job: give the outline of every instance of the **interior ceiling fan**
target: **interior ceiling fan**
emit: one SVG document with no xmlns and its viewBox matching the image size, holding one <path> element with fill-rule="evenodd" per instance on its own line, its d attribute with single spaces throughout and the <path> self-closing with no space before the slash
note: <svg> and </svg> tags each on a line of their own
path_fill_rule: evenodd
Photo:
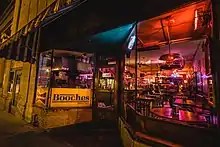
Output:
<svg viewBox="0 0 220 147">
<path fill-rule="evenodd" d="M 162 69 L 168 70 L 177 69 L 182 69 L 184 67 L 185 61 L 184 63 L 184 58 L 178 53 L 171 53 L 171 49 L 170 28 L 172 23 L 174 23 L 174 20 L 169 17 L 165 20 L 168 20 L 168 24 L 166 28 L 166 33 L 165 32 L 163 24 L 163 20 L 161 20 L 161 24 L 164 36 L 164 37 L 167 41 L 169 49 L 169 53 L 168 54 L 164 54 L 160 56 L 159 60 L 165 61 L 166 62 L 159 67 Z M 167 34 L 167 38 L 166 35 L 164 34 Z"/>
</svg>

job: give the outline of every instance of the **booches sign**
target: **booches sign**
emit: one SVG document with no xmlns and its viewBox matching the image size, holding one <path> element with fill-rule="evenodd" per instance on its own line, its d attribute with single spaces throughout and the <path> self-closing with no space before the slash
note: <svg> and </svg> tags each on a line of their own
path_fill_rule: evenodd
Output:
<svg viewBox="0 0 220 147">
<path fill-rule="evenodd" d="M 89 96 L 81 96 L 77 94 L 54 94 L 53 99 L 52 101 L 55 102 L 71 102 L 75 101 L 80 102 L 85 102 L 90 100 Z"/>
<path fill-rule="evenodd" d="M 50 106 L 53 107 L 87 107 L 91 106 L 91 89 L 80 89 L 62 88 L 53 88 L 52 91 L 52 96 Z"/>
</svg>

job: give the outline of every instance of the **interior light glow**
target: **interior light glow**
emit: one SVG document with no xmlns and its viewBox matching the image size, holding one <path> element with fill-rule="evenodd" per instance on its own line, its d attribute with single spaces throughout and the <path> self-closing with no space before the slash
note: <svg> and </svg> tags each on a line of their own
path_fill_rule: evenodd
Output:
<svg viewBox="0 0 220 147">
<path fill-rule="evenodd" d="M 194 26 L 194 30 L 197 30 L 198 26 L 198 10 L 195 10 L 195 19 Z"/>
</svg>

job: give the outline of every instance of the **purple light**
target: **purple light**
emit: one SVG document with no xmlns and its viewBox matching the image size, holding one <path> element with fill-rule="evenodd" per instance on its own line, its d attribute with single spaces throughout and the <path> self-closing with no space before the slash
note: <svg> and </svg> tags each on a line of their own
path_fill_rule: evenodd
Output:
<svg viewBox="0 0 220 147">
<path fill-rule="evenodd" d="M 204 75 L 206 74 L 202 75 L 202 78 L 205 79 L 212 77 L 212 75 Z"/>
<path fill-rule="evenodd" d="M 179 75 L 175 73 L 171 75 L 171 77 L 175 78 Z"/>
</svg>

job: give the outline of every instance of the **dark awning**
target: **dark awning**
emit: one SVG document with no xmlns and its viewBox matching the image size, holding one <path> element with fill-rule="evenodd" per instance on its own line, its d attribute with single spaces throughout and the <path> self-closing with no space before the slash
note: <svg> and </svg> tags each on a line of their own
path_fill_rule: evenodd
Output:
<svg viewBox="0 0 220 147">
<path fill-rule="evenodd" d="M 66 48 L 70 48 L 75 50 L 77 48 L 85 48 L 86 45 L 83 44 L 82 41 L 89 36 L 121 26 L 135 22 L 138 20 L 145 20 L 159 15 L 169 10 L 177 7 L 182 4 L 191 1 L 189 0 L 183 0 L 151 1 L 142 0 L 134 1 L 129 1 L 121 0 L 123 1 L 113 0 L 109 1 L 97 0 L 89 1 L 78 8 L 71 11 L 67 13 L 61 17 L 43 27 L 41 33 L 42 31 L 41 49 L 45 50 L 53 48 L 57 48 L 61 49 Z"/>
<path fill-rule="evenodd" d="M 61 41 L 62 40 L 56 40 L 58 41 L 53 43 L 54 46 L 49 49 L 58 49 L 71 50 L 85 52 L 92 52 L 99 53 L 104 54 L 102 53 L 109 54 L 114 54 L 118 51 L 120 51 L 123 49 L 124 45 L 127 45 L 128 43 L 129 38 L 135 27 L 136 23 L 133 23 L 129 24 L 122 26 L 106 31 L 93 35 L 84 39 L 75 41 L 75 40 L 68 42 L 62 44 Z M 59 42 L 61 42 L 60 43 L 56 43 Z"/>
</svg>

